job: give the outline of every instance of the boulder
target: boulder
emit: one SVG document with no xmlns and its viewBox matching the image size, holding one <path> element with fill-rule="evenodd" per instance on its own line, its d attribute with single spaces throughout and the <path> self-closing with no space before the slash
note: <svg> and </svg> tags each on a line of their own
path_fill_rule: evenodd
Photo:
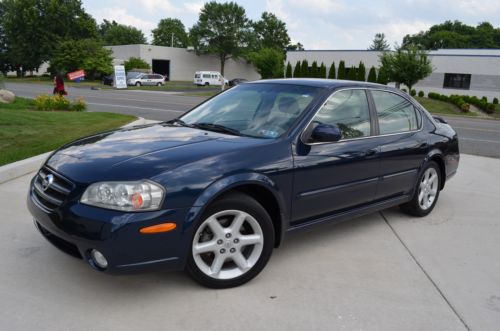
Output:
<svg viewBox="0 0 500 331">
<path fill-rule="evenodd" d="M 1 89 L 0 92 L 0 103 L 11 103 L 15 101 L 15 95 L 13 92 L 3 89 Z"/>
</svg>

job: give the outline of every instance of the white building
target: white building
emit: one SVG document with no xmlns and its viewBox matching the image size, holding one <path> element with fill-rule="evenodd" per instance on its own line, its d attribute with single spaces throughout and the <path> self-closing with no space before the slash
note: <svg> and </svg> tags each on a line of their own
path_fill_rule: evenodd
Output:
<svg viewBox="0 0 500 331">
<path fill-rule="evenodd" d="M 153 72 L 169 76 L 169 80 L 193 81 L 195 71 L 220 71 L 220 59 L 215 55 L 196 55 L 194 51 L 191 51 L 185 48 L 181 48 L 147 45 L 121 45 L 117 46 L 105 46 L 109 49 L 112 50 L 115 64 L 120 64 L 132 57 L 140 58 L 147 62 L 151 67 Z M 226 79 L 243 78 L 250 80 L 256 80 L 261 78 L 252 64 L 243 59 L 228 59 L 225 64 L 225 71 L 224 75 Z"/>
<path fill-rule="evenodd" d="M 428 77 L 417 84 L 414 88 L 426 92 L 430 91 L 449 95 L 454 94 L 475 95 L 479 97 L 485 96 L 489 98 L 500 97 L 500 49 L 441 49 L 429 52 L 429 57 L 434 68 L 433 73 Z M 337 68 L 340 61 L 344 60 L 347 68 L 358 65 L 361 60 L 368 70 L 373 66 L 377 68 L 380 66 L 379 59 L 381 52 L 360 50 L 309 50 L 307 51 L 288 51 L 286 61 L 295 66 L 297 61 L 307 60 L 310 66 L 313 61 L 317 61 L 319 65 L 323 62 L 327 68 L 327 73 L 333 60 Z"/>
</svg>

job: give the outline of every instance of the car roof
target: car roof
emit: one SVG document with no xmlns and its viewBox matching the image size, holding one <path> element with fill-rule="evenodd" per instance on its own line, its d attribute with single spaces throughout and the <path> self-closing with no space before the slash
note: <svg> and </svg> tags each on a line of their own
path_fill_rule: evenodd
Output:
<svg viewBox="0 0 500 331">
<path fill-rule="evenodd" d="M 253 84 L 260 84 L 271 83 L 275 84 L 296 85 L 300 85 L 307 86 L 328 88 L 353 87 L 369 87 L 374 88 L 392 89 L 385 85 L 374 83 L 355 81 L 344 80 L 328 79 L 302 78 L 288 78 L 286 79 L 271 79 L 261 80 L 250 82 Z"/>
</svg>

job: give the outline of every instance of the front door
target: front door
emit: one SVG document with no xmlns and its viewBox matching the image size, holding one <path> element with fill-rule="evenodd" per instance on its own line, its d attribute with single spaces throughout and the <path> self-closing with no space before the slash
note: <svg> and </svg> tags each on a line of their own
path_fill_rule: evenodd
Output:
<svg viewBox="0 0 500 331">
<path fill-rule="evenodd" d="M 349 89 L 335 92 L 315 115 L 310 125 L 324 124 L 335 125 L 342 131 L 341 141 L 329 143 L 316 143 L 312 140 L 305 142 L 299 141 L 294 151 L 294 195 L 292 199 L 292 223 L 299 223 L 357 206 L 368 203 L 374 199 L 377 185 L 379 171 L 378 146 L 377 139 L 373 139 L 374 129 L 373 120 L 370 115 L 369 105 L 366 91 L 362 89 Z"/>
</svg>

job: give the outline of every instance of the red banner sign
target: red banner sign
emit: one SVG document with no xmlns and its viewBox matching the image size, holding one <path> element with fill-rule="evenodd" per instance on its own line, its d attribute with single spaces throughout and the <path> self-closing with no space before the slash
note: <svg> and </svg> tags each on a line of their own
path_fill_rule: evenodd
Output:
<svg viewBox="0 0 500 331">
<path fill-rule="evenodd" d="M 67 74 L 67 76 L 69 80 L 73 80 L 85 77 L 85 73 L 84 70 L 78 70 Z"/>
</svg>

